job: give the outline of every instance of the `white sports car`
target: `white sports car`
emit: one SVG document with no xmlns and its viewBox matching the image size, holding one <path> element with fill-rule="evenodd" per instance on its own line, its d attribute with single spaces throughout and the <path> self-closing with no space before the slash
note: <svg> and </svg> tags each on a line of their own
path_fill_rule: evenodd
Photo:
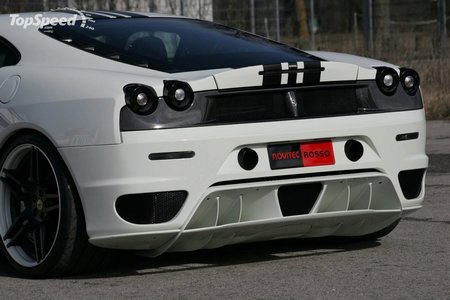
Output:
<svg viewBox="0 0 450 300">
<path fill-rule="evenodd" d="M 180 17 L 142 13 L 91 11 L 81 12 L 65 9 L 41 14 L 2 15 L 0 19 L 0 248 L 13 268 L 22 275 L 34 277 L 51 276 L 91 269 L 103 264 L 105 248 L 134 250 L 153 256 L 169 251 L 187 251 L 245 242 L 297 237 L 345 236 L 366 239 L 376 239 L 390 232 L 404 215 L 420 208 L 424 198 L 424 176 L 429 161 L 425 153 L 425 120 L 418 74 L 413 70 L 362 57 L 326 52 L 305 52 L 235 29 L 209 22 Z"/>
</svg>

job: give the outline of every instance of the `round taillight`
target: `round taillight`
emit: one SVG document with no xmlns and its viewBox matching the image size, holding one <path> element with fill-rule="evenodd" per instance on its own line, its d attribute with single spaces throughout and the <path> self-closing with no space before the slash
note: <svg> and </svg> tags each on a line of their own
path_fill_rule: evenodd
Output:
<svg viewBox="0 0 450 300">
<path fill-rule="evenodd" d="M 376 81 L 379 88 L 383 93 L 387 95 L 391 95 L 394 94 L 398 86 L 399 81 L 399 77 L 397 73 L 394 69 L 386 67 L 380 67 L 382 68 L 377 68 L 377 70 Z"/>
<path fill-rule="evenodd" d="M 136 84 L 131 84 L 124 87 L 125 99 L 127 106 L 135 113 L 141 115 L 148 115 L 154 112 L 158 105 L 158 98 L 154 90 L 150 87 L 144 85 Z"/>
<path fill-rule="evenodd" d="M 406 93 L 412 96 L 416 94 L 416 93 L 419 88 L 420 82 L 420 78 L 417 72 L 411 69 L 402 68 L 401 70 L 400 81 Z"/>
<path fill-rule="evenodd" d="M 165 101 L 169 107 L 177 111 L 182 111 L 186 110 L 191 107 L 194 100 L 194 94 L 191 88 L 188 83 L 183 82 L 175 81 L 165 82 L 164 97 Z"/>
</svg>

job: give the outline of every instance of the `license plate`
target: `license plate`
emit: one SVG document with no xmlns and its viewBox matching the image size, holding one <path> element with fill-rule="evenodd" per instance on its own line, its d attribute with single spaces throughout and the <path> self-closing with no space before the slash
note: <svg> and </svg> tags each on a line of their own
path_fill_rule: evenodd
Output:
<svg viewBox="0 0 450 300">
<path fill-rule="evenodd" d="M 330 140 L 325 140 L 323 141 L 316 141 L 310 142 L 275 145 L 269 145 L 268 150 L 270 165 L 271 169 L 279 169 L 301 167 L 305 167 L 329 165 L 335 165 L 335 160 L 332 141 Z"/>
</svg>

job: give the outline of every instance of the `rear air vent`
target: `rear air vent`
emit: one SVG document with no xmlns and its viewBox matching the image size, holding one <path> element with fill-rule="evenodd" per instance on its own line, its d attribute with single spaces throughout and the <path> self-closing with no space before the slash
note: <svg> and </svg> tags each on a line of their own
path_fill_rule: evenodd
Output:
<svg viewBox="0 0 450 300">
<path fill-rule="evenodd" d="M 128 222 L 136 224 L 155 224 L 167 222 L 173 219 L 178 214 L 186 199 L 187 195 L 187 191 L 173 191 L 171 192 L 148 193 L 144 194 L 132 194 L 119 197 L 116 202 L 116 210 L 120 217 Z"/>
<path fill-rule="evenodd" d="M 425 171 L 425 169 L 416 169 L 414 170 L 401 171 L 398 176 L 400 184 L 403 194 L 406 199 L 413 199 L 417 198 L 420 194 L 422 189 L 422 182 Z"/>
<path fill-rule="evenodd" d="M 302 215 L 309 214 L 317 199 L 322 189 L 322 183 L 310 183 L 312 184 L 307 184 L 291 185 L 283 186 L 278 189 L 278 197 L 280 206 L 283 216 L 289 216 Z"/>
<path fill-rule="evenodd" d="M 357 92 L 359 90 L 367 92 L 367 88 L 346 87 L 348 88 L 309 89 L 292 91 L 258 92 L 238 93 L 232 93 L 221 95 L 208 96 L 208 109 L 205 118 L 205 123 L 224 123 L 247 122 L 302 118 L 354 114 L 358 112 L 358 100 L 357 95 L 362 94 Z"/>
</svg>

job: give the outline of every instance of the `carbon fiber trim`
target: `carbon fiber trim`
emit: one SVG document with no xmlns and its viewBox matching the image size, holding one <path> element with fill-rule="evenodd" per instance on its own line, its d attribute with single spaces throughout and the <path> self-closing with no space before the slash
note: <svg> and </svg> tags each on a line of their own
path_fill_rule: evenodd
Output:
<svg viewBox="0 0 450 300">
<path fill-rule="evenodd" d="M 134 113 L 126 106 L 121 109 L 120 126 L 121 131 L 126 131 L 204 126 L 277 121 L 355 115 L 412 110 L 423 108 L 420 92 L 413 96 L 408 95 L 403 89 L 399 88 L 394 96 L 383 95 L 374 81 L 362 81 L 355 83 L 316 84 L 312 86 L 299 86 L 291 87 L 238 89 L 234 90 L 201 92 L 195 94 L 194 102 L 188 110 L 180 112 L 175 111 L 166 105 L 164 101 L 160 100 L 157 110 L 152 114 L 147 116 L 141 116 Z M 271 78 L 269 82 L 276 82 Z"/>
</svg>

